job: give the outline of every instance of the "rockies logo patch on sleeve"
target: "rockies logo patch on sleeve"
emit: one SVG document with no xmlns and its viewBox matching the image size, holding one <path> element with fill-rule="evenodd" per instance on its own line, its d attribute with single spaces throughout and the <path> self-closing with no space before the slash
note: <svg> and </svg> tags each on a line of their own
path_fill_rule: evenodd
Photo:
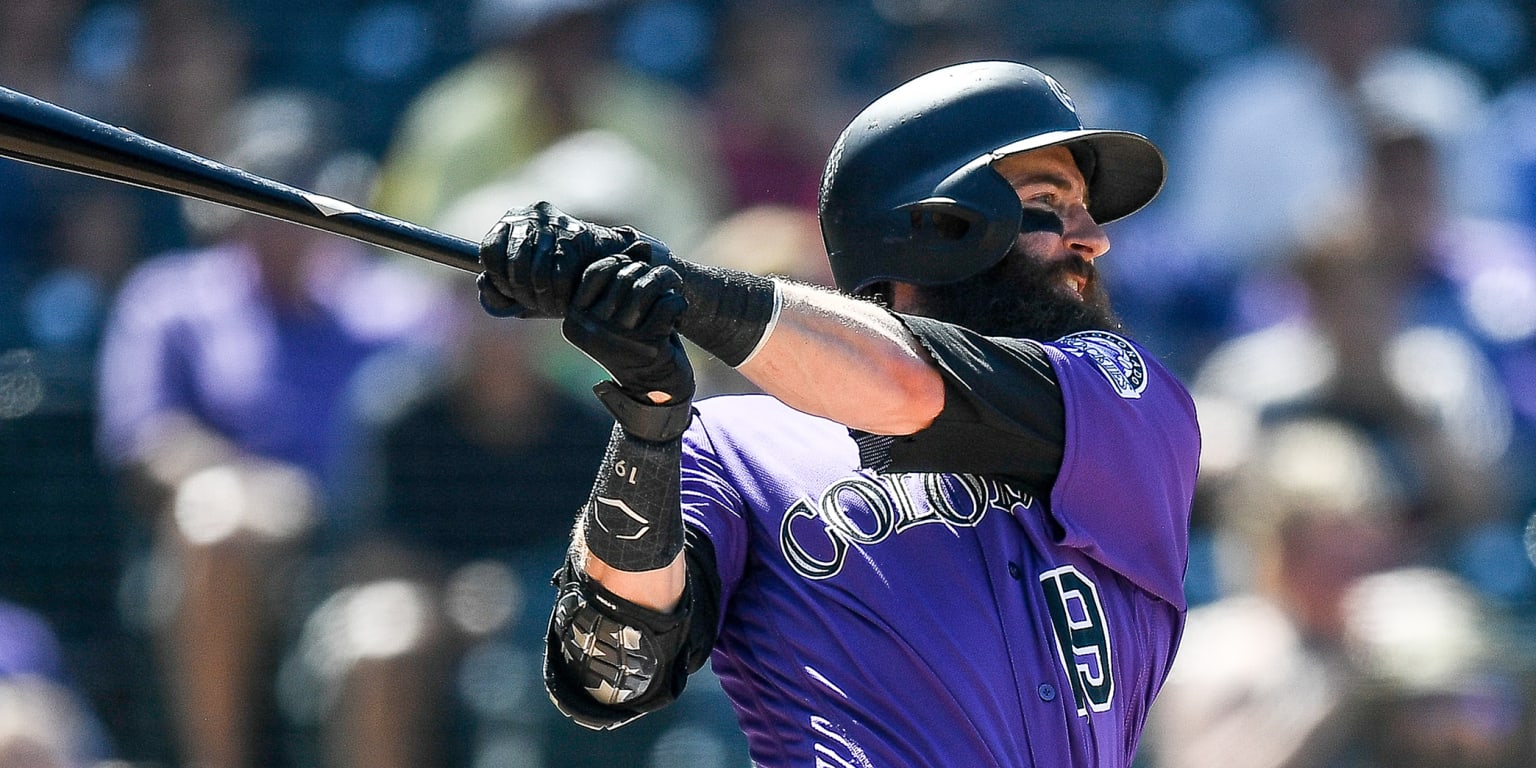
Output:
<svg viewBox="0 0 1536 768">
<path fill-rule="evenodd" d="M 1057 343 L 1064 352 L 1089 359 L 1104 376 L 1122 399 L 1139 399 L 1147 384 L 1147 368 L 1139 352 L 1125 339 L 1115 334 L 1104 331 L 1091 330 L 1071 334 L 1060 339 Z"/>
</svg>

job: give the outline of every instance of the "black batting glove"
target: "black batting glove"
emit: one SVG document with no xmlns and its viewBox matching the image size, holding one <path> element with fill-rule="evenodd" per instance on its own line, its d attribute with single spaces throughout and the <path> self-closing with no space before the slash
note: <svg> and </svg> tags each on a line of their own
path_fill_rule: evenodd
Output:
<svg viewBox="0 0 1536 768">
<path fill-rule="evenodd" d="M 481 304 L 487 312 L 497 317 L 562 318 L 566 316 L 571 298 L 585 268 L 599 259 L 624 252 L 638 241 L 638 234 L 632 229 L 606 227 L 571 217 L 549 202 L 541 202 L 507 212 L 490 230 L 480 244 L 479 255 L 480 272 L 477 281 Z"/>
<path fill-rule="evenodd" d="M 739 366 L 757 349 L 777 313 L 776 289 L 771 279 L 740 271 L 698 264 L 674 256 L 663 242 L 628 227 L 610 228 L 573 218 L 549 203 L 544 202 L 507 213 L 487 235 L 480 248 L 481 273 L 478 282 L 482 306 L 492 315 L 504 317 L 567 317 L 574 288 L 587 266 L 606 256 L 623 255 L 636 262 L 668 266 L 682 278 L 688 311 L 677 320 L 677 330 L 730 366 Z"/>
<path fill-rule="evenodd" d="M 671 267 L 651 265 L 622 256 L 609 256 L 595 262 L 586 268 L 571 300 L 562 331 L 566 339 L 601 365 L 629 397 L 644 403 L 656 403 L 649 393 L 660 392 L 666 395 L 665 405 L 691 400 L 695 387 L 693 372 L 675 327 L 687 304 L 681 292 L 682 280 Z"/>
</svg>

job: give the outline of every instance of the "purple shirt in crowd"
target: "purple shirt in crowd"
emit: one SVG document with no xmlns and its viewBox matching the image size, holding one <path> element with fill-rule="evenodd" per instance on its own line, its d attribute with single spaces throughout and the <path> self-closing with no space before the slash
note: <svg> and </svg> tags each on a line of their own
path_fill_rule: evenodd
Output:
<svg viewBox="0 0 1536 768">
<path fill-rule="evenodd" d="M 336 240 L 317 246 L 328 250 L 306 277 L 308 306 L 301 312 L 279 310 L 263 291 L 255 254 L 243 246 L 229 245 L 153 258 L 136 270 L 120 289 L 103 344 L 100 375 L 101 449 L 108 461 L 118 466 L 133 461 L 167 416 L 186 413 L 250 453 L 295 464 L 327 483 L 348 437 L 349 389 L 360 366 L 373 355 L 394 345 L 430 342 L 443 334 L 441 291 L 416 273 L 372 258 L 349 242 Z"/>
<path fill-rule="evenodd" d="M 687 523 L 706 533 L 715 548 L 722 587 L 719 635 L 711 661 L 739 715 L 756 763 L 763 766 L 1130 766 L 1149 706 L 1173 660 L 1186 608 L 1182 588 L 1199 440 L 1192 401 L 1181 384 L 1141 348 L 1112 334 L 1090 331 L 1044 345 L 1065 401 L 1065 456 L 1049 498 L 1036 498 L 1000 474 L 878 473 L 861 468 L 858 448 L 846 429 L 757 394 L 703 400 L 684 440 L 683 501 Z M 1036 343 L 949 331 L 959 345 L 921 335 L 954 385 L 985 398 L 988 387 L 1007 389 L 1009 348 Z"/>
</svg>

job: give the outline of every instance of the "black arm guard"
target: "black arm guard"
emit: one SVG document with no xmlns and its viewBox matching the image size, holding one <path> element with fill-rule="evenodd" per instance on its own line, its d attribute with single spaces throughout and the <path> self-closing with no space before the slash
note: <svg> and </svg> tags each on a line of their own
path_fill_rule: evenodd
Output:
<svg viewBox="0 0 1536 768">
<path fill-rule="evenodd" d="M 576 723 L 595 730 L 614 729 L 673 702 L 684 689 L 688 675 L 702 667 L 711 650 L 719 588 L 713 562 L 713 552 L 706 539 L 690 535 L 694 543 L 688 559 L 688 581 L 678 609 L 669 615 L 645 608 L 610 593 L 569 560 L 555 576 L 558 598 L 547 632 L 544 665 L 545 687 L 558 710 Z"/>
<path fill-rule="evenodd" d="M 604 562 L 620 570 L 634 572 L 654 570 L 669 565 L 684 548 L 684 532 L 680 496 L 681 433 L 691 416 L 691 405 L 686 401 L 675 406 L 649 406 L 636 403 L 615 386 L 603 389 L 605 383 L 598 386 L 598 395 L 618 419 L 588 500 L 581 513 L 580 527 L 588 550 Z M 633 434 L 631 427 L 648 414 L 655 416 L 649 434 L 667 438 L 656 443 Z M 614 407 L 625 402 L 633 413 Z"/>
</svg>

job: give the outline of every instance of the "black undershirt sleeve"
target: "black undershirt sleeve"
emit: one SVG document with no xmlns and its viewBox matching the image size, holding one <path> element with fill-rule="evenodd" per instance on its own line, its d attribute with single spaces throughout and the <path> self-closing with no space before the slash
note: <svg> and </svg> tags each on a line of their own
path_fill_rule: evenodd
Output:
<svg viewBox="0 0 1536 768">
<path fill-rule="evenodd" d="M 1065 436 L 1065 409 L 1059 384 L 1042 346 L 1031 340 L 985 336 L 955 325 L 921 317 L 896 314 L 938 364 L 945 378 L 945 407 L 930 426 L 912 435 L 884 438 L 854 431 L 865 466 L 881 471 L 991 474 L 1012 477 L 1037 495 L 1047 496 L 1060 470 Z"/>
<path fill-rule="evenodd" d="M 686 666 L 690 674 L 703 666 L 713 649 L 720 613 L 720 595 L 722 586 L 713 545 L 708 536 L 690 526 L 686 531 L 685 563 L 688 570 L 688 581 L 693 593 L 690 630 L 684 652 Z"/>
</svg>

